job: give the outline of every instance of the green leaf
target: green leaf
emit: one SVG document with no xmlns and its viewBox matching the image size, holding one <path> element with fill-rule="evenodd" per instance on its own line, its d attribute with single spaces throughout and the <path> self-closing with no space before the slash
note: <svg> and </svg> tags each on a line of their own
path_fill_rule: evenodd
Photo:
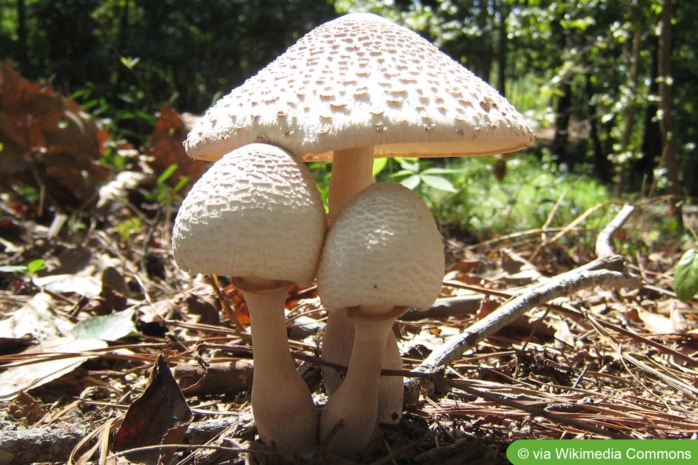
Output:
<svg viewBox="0 0 698 465">
<path fill-rule="evenodd" d="M 414 174 L 412 175 L 407 177 L 400 182 L 402 185 L 412 190 L 413 190 L 418 186 L 421 181 L 420 177 L 418 175 Z"/>
<path fill-rule="evenodd" d="M 685 302 L 693 298 L 698 292 L 698 254 L 695 248 L 684 253 L 677 265 L 674 277 L 674 286 L 677 296 L 681 301 Z"/>
<path fill-rule="evenodd" d="M 115 228 L 119 235 L 122 241 L 126 241 L 131 235 L 137 233 L 141 227 L 141 223 L 139 217 L 131 217 L 118 224 L 115 225 Z"/>
<path fill-rule="evenodd" d="M 428 186 L 438 190 L 454 193 L 457 193 L 458 191 L 449 180 L 443 177 L 425 174 L 420 175 L 421 181 Z"/>
<path fill-rule="evenodd" d="M 386 167 L 388 163 L 388 158 L 382 157 L 383 158 L 378 158 L 374 159 L 372 172 L 372 176 L 376 176 L 383 171 Z"/>
<path fill-rule="evenodd" d="M 73 336 L 79 339 L 97 339 L 109 341 L 116 341 L 123 338 L 137 336 L 139 333 L 134 323 L 135 310 L 131 308 L 118 312 L 107 315 L 92 317 L 77 323 L 71 332 Z"/>
<path fill-rule="evenodd" d="M 437 175 L 448 174 L 453 174 L 464 173 L 468 170 L 461 168 L 429 168 L 422 171 L 421 174 Z"/>
<path fill-rule="evenodd" d="M 178 168 L 178 164 L 172 164 L 168 166 L 158 178 L 157 180 L 157 184 L 161 185 L 165 183 L 175 172 Z"/>
<path fill-rule="evenodd" d="M 395 159 L 403 170 L 408 171 L 414 173 L 418 173 L 420 170 L 420 164 L 418 159 L 410 158 L 402 158 L 396 157 Z"/>
<path fill-rule="evenodd" d="M 32 275 L 37 272 L 40 271 L 45 270 L 46 268 L 44 259 L 35 259 L 27 264 L 27 270 L 28 274 Z"/>
</svg>

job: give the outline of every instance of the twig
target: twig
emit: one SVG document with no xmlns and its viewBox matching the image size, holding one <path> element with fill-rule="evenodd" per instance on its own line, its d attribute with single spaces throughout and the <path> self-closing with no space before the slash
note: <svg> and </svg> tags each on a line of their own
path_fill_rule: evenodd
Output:
<svg viewBox="0 0 698 465">
<path fill-rule="evenodd" d="M 598 235 L 595 250 L 597 257 L 603 257 L 613 255 L 615 252 L 613 248 L 611 239 L 615 232 L 620 229 L 634 211 L 636 207 L 626 204 L 616 216 Z"/>
<path fill-rule="evenodd" d="M 622 434 L 616 433 L 603 428 L 562 415 L 557 414 L 548 410 L 543 405 L 527 404 L 496 394 L 468 386 L 467 383 L 461 380 L 455 380 L 442 377 L 435 377 L 431 380 L 436 384 L 441 384 L 464 391 L 469 394 L 474 395 L 498 404 L 503 405 L 524 411 L 536 416 L 543 417 L 558 424 L 569 426 L 580 430 L 590 432 L 605 437 L 618 439 L 627 438 L 627 436 Z"/>
<path fill-rule="evenodd" d="M 454 362 L 467 350 L 515 320 L 529 310 L 558 297 L 569 295 L 583 289 L 594 286 L 602 286 L 638 288 L 643 284 L 639 279 L 625 274 L 621 271 L 614 271 L 599 268 L 609 264 L 623 263 L 622 257 L 616 257 L 612 253 L 603 255 L 598 259 L 587 264 L 552 278 L 546 282 L 533 286 L 524 293 L 504 304 L 484 318 L 475 323 L 459 334 L 451 337 L 446 343 L 430 354 L 414 371 L 429 373 Z M 613 250 L 608 243 L 614 231 L 622 225 L 632 212 L 630 208 L 624 208 L 604 230 L 604 235 L 597 240 L 597 249 L 599 243 L 606 243 L 605 250 Z M 423 383 L 418 379 L 410 378 L 405 383 L 407 400 L 417 400 Z"/>
<path fill-rule="evenodd" d="M 528 258 L 528 262 L 534 262 L 543 249 L 549 245 L 556 242 L 565 235 L 576 228 L 576 227 L 595 211 L 606 205 L 607 204 L 598 204 L 588 209 L 576 218 L 568 225 L 560 230 L 556 235 L 549 239 L 544 240 L 534 251 Z"/>
</svg>

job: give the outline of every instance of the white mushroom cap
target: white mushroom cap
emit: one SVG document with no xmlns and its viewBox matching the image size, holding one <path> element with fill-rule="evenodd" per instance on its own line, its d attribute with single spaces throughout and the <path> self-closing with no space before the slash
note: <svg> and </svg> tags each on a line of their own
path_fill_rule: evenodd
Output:
<svg viewBox="0 0 698 465">
<path fill-rule="evenodd" d="M 306 284 L 313 280 L 326 226 L 324 207 L 312 177 L 306 167 L 293 156 L 277 147 L 264 144 L 251 144 L 230 152 L 217 162 L 199 179 L 186 196 L 179 210 L 174 226 L 172 242 L 174 257 L 180 267 L 192 272 L 240 277 L 252 277 Z"/>
<path fill-rule="evenodd" d="M 429 308 L 438 296 L 443 278 L 445 262 L 441 237 L 430 211 L 421 199 L 409 189 L 395 183 L 377 183 L 362 191 L 353 198 L 340 213 L 327 234 L 318 269 L 318 291 L 324 305 L 332 309 L 359 307 L 368 311 L 382 307 L 411 307 L 419 309 Z"/>
<path fill-rule="evenodd" d="M 217 102 L 191 131 L 185 143 L 188 154 L 194 158 L 214 160 L 232 149 L 257 141 L 278 145 L 305 159 L 329 159 L 333 151 L 375 145 L 374 156 L 406 156 L 437 157 L 488 154 L 514 151 L 530 145 L 535 137 L 525 118 L 497 91 L 413 31 L 372 14 L 357 13 L 346 15 L 315 28 L 264 69 Z"/>
</svg>

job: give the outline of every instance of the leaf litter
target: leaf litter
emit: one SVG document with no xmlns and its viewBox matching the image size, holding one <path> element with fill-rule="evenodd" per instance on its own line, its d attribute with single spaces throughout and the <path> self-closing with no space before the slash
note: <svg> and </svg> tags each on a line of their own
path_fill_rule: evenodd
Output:
<svg viewBox="0 0 698 465">
<path fill-rule="evenodd" d="M 147 195 L 158 189 L 157 178 L 185 155 L 178 152 L 185 130 L 174 110 L 164 110 L 149 144 L 142 152 L 123 142 L 113 146 L 136 158 L 131 170 L 112 175 L 99 189 L 91 184 L 94 203 L 66 210 L 72 220 L 51 227 L 53 219 L 19 196 L 16 187 L 29 178 L 3 179 L 0 263 L 9 267 L 0 272 L 0 388 L 0 463 L 274 463 L 274 456 L 257 441 L 249 400 L 252 372 L 249 321 L 244 302 L 226 277 L 191 276 L 178 269 L 169 250 L 171 224 L 176 208 L 171 197 Z M 395 325 L 405 368 L 397 373 L 406 377 L 407 399 L 403 420 L 398 425 L 384 425 L 357 462 L 324 456 L 315 463 L 506 463 L 506 446 L 518 438 L 698 438 L 698 306 L 695 298 L 682 303 L 673 293 L 673 271 L 682 253 L 679 243 L 646 240 L 644 233 L 655 228 L 656 202 L 643 202 L 605 241 L 610 248 L 593 250 L 599 231 L 583 229 L 585 214 L 567 228 L 520 232 L 471 246 L 448 240 L 449 269 L 439 300 L 426 313 L 409 312 Z M 326 313 L 313 287 L 292 289 L 286 304 L 290 346 L 319 407 L 326 401 L 319 374 L 319 349 Z M 196 179 L 203 165 L 187 162 L 175 178 L 165 180 L 170 190 L 184 178 Z M 477 323 L 501 318 L 498 331 L 468 333 Z M 47 268 L 30 275 L 21 267 L 38 258 Z M 525 303 L 502 321 L 500 310 L 516 306 L 517 299 Z M 69 197 L 85 200 L 85 184 Z M 464 350 L 444 351 L 456 340 Z M 624 211 L 611 203 L 595 208 Z M 449 361 L 432 367 L 428 362 L 433 359 Z M 48 92 L 28 85 L 29 93 Z M 55 189 L 53 181 L 36 187 Z M 65 210 L 54 203 L 55 216 Z M 14 138 L 17 147 L 30 142 Z M 615 256 L 614 245 L 624 252 Z"/>
</svg>

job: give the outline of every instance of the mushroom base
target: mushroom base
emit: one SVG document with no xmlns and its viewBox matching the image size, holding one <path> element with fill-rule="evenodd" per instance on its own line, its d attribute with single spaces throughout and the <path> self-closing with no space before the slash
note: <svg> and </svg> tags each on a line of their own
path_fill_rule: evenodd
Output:
<svg viewBox="0 0 698 465">
<path fill-rule="evenodd" d="M 254 367 L 251 400 L 254 418 L 261 440 L 269 447 L 288 457 L 298 456 L 309 458 L 317 449 L 318 414 L 308 387 L 296 370 L 295 363 L 290 354 L 284 310 L 286 297 L 290 286 L 286 285 L 273 289 L 262 286 L 260 291 L 249 290 L 248 284 L 263 284 L 256 280 L 237 280 L 242 286 L 243 294 L 249 309 L 252 339 Z"/>
</svg>

